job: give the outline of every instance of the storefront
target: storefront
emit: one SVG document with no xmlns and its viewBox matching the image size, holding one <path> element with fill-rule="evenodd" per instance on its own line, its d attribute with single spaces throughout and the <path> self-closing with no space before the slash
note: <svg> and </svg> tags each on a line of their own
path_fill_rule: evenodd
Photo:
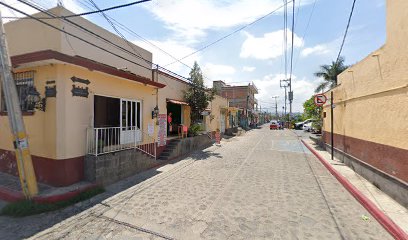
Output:
<svg viewBox="0 0 408 240">
<path fill-rule="evenodd" d="M 168 122 L 169 125 L 168 130 L 168 134 L 169 136 L 174 135 L 178 135 L 178 128 L 183 125 L 185 126 L 189 126 L 190 124 L 190 107 L 189 107 L 187 102 L 171 99 L 167 99 L 166 107 L 167 109 L 167 116 L 170 116 L 170 112 L 171 114 L 171 123 Z M 169 118 L 168 121 L 170 120 Z"/>
</svg>

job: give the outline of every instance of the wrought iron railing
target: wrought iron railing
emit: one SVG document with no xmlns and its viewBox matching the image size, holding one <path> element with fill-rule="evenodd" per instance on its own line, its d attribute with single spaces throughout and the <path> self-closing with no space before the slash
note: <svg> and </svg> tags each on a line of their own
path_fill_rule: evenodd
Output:
<svg viewBox="0 0 408 240">
<path fill-rule="evenodd" d="M 87 129 L 87 154 L 97 156 L 103 154 L 125 150 L 130 149 L 136 149 L 156 159 L 156 143 L 155 139 L 142 131 L 136 127 L 107 127 L 95 128 L 91 127 Z"/>
</svg>

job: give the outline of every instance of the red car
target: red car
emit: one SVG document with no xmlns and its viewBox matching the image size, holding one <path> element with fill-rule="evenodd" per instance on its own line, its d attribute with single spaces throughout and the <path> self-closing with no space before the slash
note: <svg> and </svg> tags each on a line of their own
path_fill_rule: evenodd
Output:
<svg viewBox="0 0 408 240">
<path fill-rule="evenodd" d="M 270 130 L 278 130 L 279 128 L 279 123 L 277 121 L 273 120 L 271 121 L 270 122 Z"/>
</svg>

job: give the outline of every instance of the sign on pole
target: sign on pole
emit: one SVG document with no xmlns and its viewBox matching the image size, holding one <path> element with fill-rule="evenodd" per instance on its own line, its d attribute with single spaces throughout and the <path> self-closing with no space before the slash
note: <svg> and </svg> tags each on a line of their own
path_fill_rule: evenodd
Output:
<svg viewBox="0 0 408 240">
<path fill-rule="evenodd" d="M 323 106 L 327 101 L 327 97 L 323 94 L 317 94 L 316 96 L 315 94 L 314 101 L 315 105 L 319 106 Z"/>
</svg>

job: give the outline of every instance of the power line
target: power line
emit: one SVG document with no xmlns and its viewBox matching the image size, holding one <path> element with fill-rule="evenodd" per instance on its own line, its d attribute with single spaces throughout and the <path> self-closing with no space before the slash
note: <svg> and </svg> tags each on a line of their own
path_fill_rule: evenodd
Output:
<svg viewBox="0 0 408 240">
<path fill-rule="evenodd" d="M 105 13 L 101 11 L 101 14 L 107 21 L 118 35 L 128 44 L 130 48 L 132 48 L 141 58 L 142 56 L 138 52 L 130 43 L 122 33 L 117 29 L 115 25 L 112 21 L 115 21 L 116 23 L 120 23 L 119 22 L 110 17 Z M 175 57 L 173 56 L 169 53 L 158 47 L 146 39 L 145 39 L 133 31 L 132 31 L 136 36 L 142 39 L 146 42 L 152 45 L 160 50 L 177 61 L 191 70 L 193 70 L 193 68 L 183 62 L 182 62 Z M 168 73 L 169 73 L 178 77 L 181 77 L 186 80 L 189 81 L 189 79 L 187 79 L 167 69 L 161 67 L 157 65 L 155 65 Z M 100 10 L 99 8 L 93 0 L 89 0 L 89 1 L 96 9 Z M 212 81 L 209 79 L 202 72 L 202 76 L 208 80 Z M 122 23 L 121 26 L 125 27 Z"/>
<path fill-rule="evenodd" d="M 132 46 L 126 38 L 116 27 L 112 22 L 107 16 L 104 12 L 101 11 L 100 13 L 107 21 L 112 27 L 114 30 L 124 41 L 136 54 L 143 58 L 141 54 Z M 89 0 L 97 10 L 101 10 L 100 9 L 93 0 Z"/>
<path fill-rule="evenodd" d="M 119 34 L 123 36 L 122 34 L 118 33 L 117 29 L 116 29 L 115 25 L 132 35 L 133 35 L 141 39 L 142 41 L 151 45 L 162 52 L 168 56 L 172 58 L 191 70 L 192 70 L 192 67 L 180 61 L 175 57 L 166 51 L 156 45 L 150 41 L 141 36 L 131 29 L 127 27 L 123 24 L 119 22 L 107 14 L 103 13 L 105 15 L 104 16 L 111 25 L 114 30 Z M 85 5 L 85 6 L 89 7 L 86 5 Z"/>
<path fill-rule="evenodd" d="M 42 20 L 32 16 L 20 10 L 15 8 L 10 5 L 3 2 L 0 2 L 0 4 L 13 10 L 28 17 L 40 22 L 54 29 L 64 33 L 70 36 L 86 43 L 101 50 L 109 53 L 115 56 L 127 61 L 144 68 L 148 69 L 152 70 L 138 63 L 121 56 L 95 44 L 82 38 L 75 35 L 64 30 L 54 26 Z"/>
<path fill-rule="evenodd" d="M 294 33 L 295 17 L 295 0 L 293 0 L 292 13 L 292 22 L 291 45 L 291 49 L 290 66 L 290 79 L 292 78 L 293 62 L 294 43 Z"/>
<path fill-rule="evenodd" d="M 305 30 L 302 37 L 303 41 L 305 42 L 306 35 L 308 31 L 310 24 L 315 8 L 317 1 L 318 0 L 314 0 L 314 3 L 310 14 L 308 20 Z M 299 51 L 297 55 L 296 60 L 294 66 L 295 70 L 299 59 L 299 58 L 301 51 Z"/>
<path fill-rule="evenodd" d="M 287 2 L 274 10 L 261 17 L 250 23 L 243 26 L 224 36 L 206 45 L 191 53 L 186 55 L 178 60 L 182 60 L 195 54 L 221 41 L 250 26 L 258 22 L 272 14 L 276 12 L 289 3 L 293 1 L 294 3 L 294 0 L 290 0 L 292 1 Z M 173 64 L 177 62 L 178 61 L 175 61 L 168 64 L 164 65 L 165 67 Z"/>
<path fill-rule="evenodd" d="M 348 21 L 345 32 L 343 38 L 341 46 L 339 52 L 337 56 L 336 63 L 337 64 L 340 58 L 341 53 L 344 45 L 345 41 L 348 31 L 350 24 L 354 9 L 356 1 L 357 0 L 354 0 L 352 6 L 348 20 Z"/>
<path fill-rule="evenodd" d="M 98 38 L 103 40 L 105 42 L 116 47 L 124 52 L 128 53 L 130 55 L 145 61 L 146 63 L 151 64 L 155 64 L 150 61 L 141 57 L 117 44 L 116 44 L 109 40 L 80 25 L 68 19 L 62 19 L 62 20 L 67 22 L 88 33 Z M 33 19 L 34 19 L 63 32 L 73 37 L 85 42 L 90 42 L 86 40 L 71 33 L 69 33 L 64 30 L 54 26 L 42 20 L 24 13 L 26 15 Z M 54 17 L 58 17 L 51 13 L 50 13 L 43 9 L 35 5 L 24 0 L 16 0 L 27 5 L 49 16 Z M 131 62 L 137 65 L 151 70 L 151 67 L 147 67 L 133 61 Z M 118 56 L 120 56 L 110 51 L 98 46 L 98 48 L 111 53 L 114 55 Z M 22 11 L 18 10 L 18 12 L 23 13 Z M 96 46 L 95 44 L 91 43 L 91 45 Z M 3 3 L 2 3 L 0 4 L 7 5 Z M 123 59 L 125 58 L 121 57 L 119 57 Z"/>
<path fill-rule="evenodd" d="M 51 24 L 44 21 L 43 20 L 30 15 L 29 14 L 1 1 L 0 4 L 13 10 L 30 18 L 46 25 L 54 29 L 64 33 L 70 36 L 86 43 L 103 51 L 113 55 L 124 60 L 149 70 L 152 70 L 152 68 L 149 68 L 131 60 L 127 58 L 121 56 L 111 51 L 107 50 L 106 49 L 73 34 L 64 30 L 54 26 Z M 158 70 L 160 69 L 160 70 L 185 81 L 187 82 L 191 82 L 191 79 L 186 78 L 165 68 L 164 68 L 145 59 L 145 60 L 153 65 L 156 65 Z M 46 12 L 35 6 L 31 6 L 34 8 L 48 15 L 53 15 L 47 12 Z M 117 45 L 115 46 L 117 46 L 129 53 L 133 55 L 133 53 Z M 22 0 L 17 0 L 30 6 L 32 5 L 25 2 Z M 93 35 L 101 37 L 100 36 L 96 34 Z M 209 90 L 206 88 L 204 88 L 204 90 Z M 78 27 L 82 28 L 84 27 L 80 26 Z M 68 19 L 63 19 L 66 20 Z M 110 43 L 112 42 L 107 42 Z"/>
<path fill-rule="evenodd" d="M 103 12 L 112 10 L 126 7 L 142 3 L 151 1 L 153 0 L 141 0 L 139 1 L 133 2 L 125 4 L 115 6 L 103 9 L 98 9 L 97 11 L 93 11 L 76 14 L 69 15 L 65 16 L 59 16 L 56 18 L 69 18 L 87 15 L 98 13 L 103 13 Z M 3 17 L 1 18 L 10 19 L 20 19 L 20 17 Z M 55 19 L 52 17 L 40 17 L 42 18 L 37 18 L 40 19 Z"/>
</svg>

